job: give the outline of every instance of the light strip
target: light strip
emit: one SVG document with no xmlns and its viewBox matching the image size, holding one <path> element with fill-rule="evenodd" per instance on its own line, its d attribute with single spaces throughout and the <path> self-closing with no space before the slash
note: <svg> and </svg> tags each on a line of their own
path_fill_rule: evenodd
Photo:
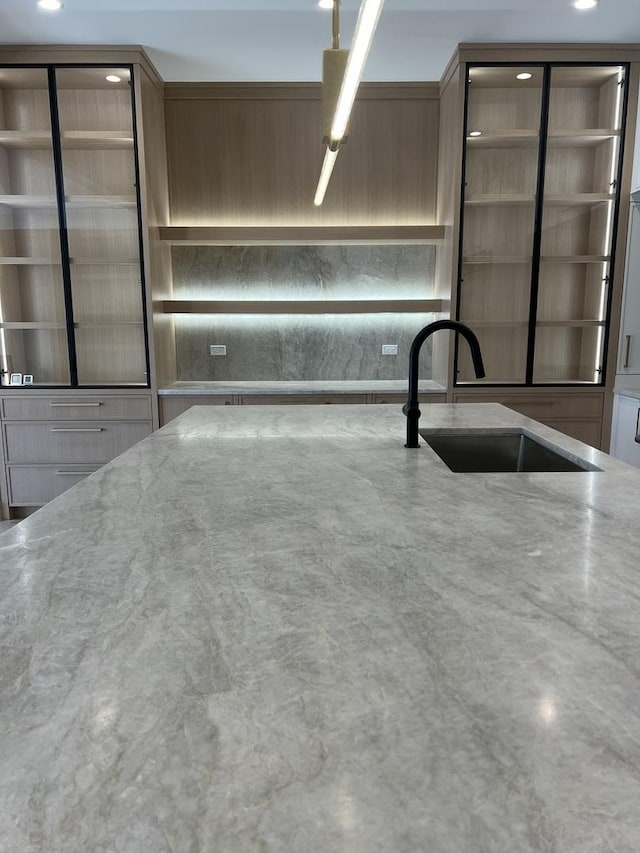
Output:
<svg viewBox="0 0 640 853">
<path fill-rule="evenodd" d="M 336 106 L 336 110 L 331 130 L 331 140 L 339 142 L 344 137 L 353 104 L 364 68 L 370 49 L 377 24 L 381 13 L 384 0 L 362 0 L 351 47 L 347 61 L 345 72 Z"/>
<path fill-rule="evenodd" d="M 326 191 L 338 154 L 338 146 L 333 151 L 328 145 L 325 154 L 314 200 L 314 205 L 318 206 L 322 205 Z"/>
<path fill-rule="evenodd" d="M 326 150 L 322 168 L 313 204 L 318 207 L 322 204 L 337 156 L 339 145 L 345 135 L 350 115 L 378 21 L 381 13 L 384 0 L 362 0 L 351 47 L 348 57 L 344 75 L 336 104 L 336 108 L 330 132 L 330 144 Z"/>
</svg>

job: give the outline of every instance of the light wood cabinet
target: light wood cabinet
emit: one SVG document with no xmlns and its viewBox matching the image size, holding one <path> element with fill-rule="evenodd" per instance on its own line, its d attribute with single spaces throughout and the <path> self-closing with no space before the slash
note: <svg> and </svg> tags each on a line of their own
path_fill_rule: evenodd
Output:
<svg viewBox="0 0 640 853">
<path fill-rule="evenodd" d="M 48 65 L 40 68 L 5 68 L 0 85 L 0 360 L 6 385 L 27 375 L 32 386 L 149 386 L 138 172 L 133 107 L 133 66 L 91 67 Z"/>
<path fill-rule="evenodd" d="M 172 324 L 167 317 L 156 321 L 152 313 L 152 296 L 169 297 L 170 261 L 167 248 L 153 234 L 168 223 L 168 208 L 162 84 L 141 49 L 30 47 L 3 46 L 0 54 L 0 272 L 0 420 L 2 428 L 1 502 L 3 517 L 25 514 L 21 509 L 39 506 L 150 432 L 158 422 L 154 360 L 155 343 L 165 353 L 172 353 Z M 161 369 L 161 382 L 175 379 L 174 371 Z"/>
<path fill-rule="evenodd" d="M 84 477 L 152 432 L 151 394 L 115 394 L 105 391 L 93 396 L 46 395 L 34 389 L 0 397 L 0 411 L 2 415 L 2 444 L 4 464 L 4 501 L 6 514 L 11 515 L 16 508 L 38 506 L 57 496 Z"/>
<path fill-rule="evenodd" d="M 470 326 L 479 338 L 487 377 L 477 380 L 465 342 L 450 343 L 448 362 L 451 400 L 495 399 L 530 415 L 599 447 L 607 440 L 602 428 L 614 376 L 628 211 L 622 202 L 629 190 L 640 55 L 633 47 L 462 45 L 443 78 L 441 90 L 442 117 L 440 193 L 459 180 L 459 204 L 441 205 L 441 224 L 449 228 L 452 316 Z M 556 415 L 562 396 L 560 389 L 566 389 L 566 411 Z M 582 393 L 591 412 L 575 410 Z M 458 137 L 458 149 L 451 149 L 451 140 Z"/>
</svg>

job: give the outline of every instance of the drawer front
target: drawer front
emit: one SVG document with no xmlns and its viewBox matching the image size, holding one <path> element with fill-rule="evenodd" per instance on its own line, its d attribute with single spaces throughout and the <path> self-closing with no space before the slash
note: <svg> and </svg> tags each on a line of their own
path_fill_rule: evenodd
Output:
<svg viewBox="0 0 640 853">
<path fill-rule="evenodd" d="M 56 466 L 7 466 L 7 475 L 9 490 L 9 501 L 12 506 L 41 506 L 61 494 L 73 485 L 79 482 L 99 467 L 97 466 L 70 466 L 58 465 Z"/>
<path fill-rule="evenodd" d="M 159 398 L 161 417 L 161 424 L 164 425 L 193 406 L 208 405 L 206 406 L 233 405 L 233 396 L 190 396 L 163 396 Z"/>
<path fill-rule="evenodd" d="M 4 424 L 6 456 L 6 463 L 64 463 L 83 462 L 100 464 L 108 461 L 152 432 L 151 423 L 131 421 L 119 423 L 105 422 L 99 425 L 91 422 L 15 423 Z"/>
<path fill-rule="evenodd" d="M 371 401 L 375 404 L 398 404 L 402 405 L 407 402 L 408 393 L 402 394 L 374 394 Z M 419 401 L 420 405 L 432 403 L 446 403 L 446 394 L 423 394 L 421 397 L 419 394 Z"/>
<path fill-rule="evenodd" d="M 603 395 L 566 395 L 546 396 L 537 398 L 514 395 L 479 396 L 468 394 L 455 394 L 455 402 L 459 403 L 488 402 L 498 402 L 520 413 L 537 420 L 542 420 L 550 418 L 598 418 L 602 416 L 603 408 Z"/>
<path fill-rule="evenodd" d="M 289 395 L 245 395 L 241 397 L 241 405 L 276 405 L 351 404 L 367 404 L 367 394 L 339 395 L 302 395 L 293 394 Z"/>
<path fill-rule="evenodd" d="M 20 396 L 3 398 L 2 403 L 3 416 L 5 420 L 88 420 L 111 419 L 119 420 L 151 418 L 151 396 L 95 396 L 87 397 L 61 396 L 35 397 Z"/>
</svg>

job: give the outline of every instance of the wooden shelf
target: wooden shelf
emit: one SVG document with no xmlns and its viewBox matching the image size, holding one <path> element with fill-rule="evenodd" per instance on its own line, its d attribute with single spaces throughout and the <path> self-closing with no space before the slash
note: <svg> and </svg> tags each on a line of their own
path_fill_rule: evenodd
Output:
<svg viewBox="0 0 640 853">
<path fill-rule="evenodd" d="M 599 145 L 606 141 L 620 136 L 620 131 L 615 129 L 572 129 L 570 130 L 549 130 L 548 135 L 548 145 L 551 147 L 591 147 Z"/>
<path fill-rule="evenodd" d="M 535 200 L 534 194 L 513 194 L 509 195 L 505 194 L 494 193 L 468 197 L 465 200 L 465 205 L 470 206 L 513 206 L 532 205 Z"/>
<path fill-rule="evenodd" d="M 300 301 L 286 300 L 257 301 L 241 300 L 165 300 L 161 303 L 163 312 L 171 314 L 179 313 L 250 314 L 332 314 L 365 313 L 429 313 L 447 310 L 448 301 L 440 299 L 426 299 L 422 300 L 313 300 Z"/>
<path fill-rule="evenodd" d="M 443 240 L 445 232 L 444 226 L 432 225 L 414 226 L 237 226 L 232 227 L 222 226 L 166 226 L 159 229 L 161 239 L 173 245 L 312 245 L 335 244 L 414 244 L 435 243 Z"/>
<path fill-rule="evenodd" d="M 536 324 L 539 327 L 550 327 L 573 328 L 603 327 L 606 325 L 605 321 L 593 320 L 542 320 L 538 320 Z"/>
<path fill-rule="evenodd" d="M 608 193 L 568 193 L 566 194 L 545 194 L 544 199 L 544 204 L 556 206 L 586 206 L 615 200 L 615 195 Z"/>
<path fill-rule="evenodd" d="M 107 322 L 81 322 L 74 322 L 74 328 L 79 329 L 85 329 L 89 328 L 94 329 L 120 328 L 127 327 L 139 327 L 143 325 L 142 321 Z"/>
<path fill-rule="evenodd" d="M 60 266 L 62 261 L 49 258 L 33 257 L 0 257 L 0 265 L 27 266 Z"/>
<path fill-rule="evenodd" d="M 469 256 L 463 258 L 463 264 L 472 265 L 501 264 L 532 264 L 532 256 Z"/>
<path fill-rule="evenodd" d="M 99 149 L 106 150 L 111 149 L 132 148 L 134 139 L 131 131 L 79 131 L 65 131 L 62 135 L 62 144 L 64 148 L 73 149 Z M 0 129 L 0 147 L 15 149 L 49 149 L 53 146 L 51 131 L 47 130 L 10 130 Z"/>
<path fill-rule="evenodd" d="M 55 322 L 10 322 L 0 322 L 0 329 L 9 330 L 45 330 L 49 329 L 58 330 L 64 330 L 67 325 L 63 322 L 59 323 Z"/>
<path fill-rule="evenodd" d="M 107 196 L 97 195 L 77 196 L 73 195 L 64 197 L 67 207 L 78 208 L 112 207 L 123 208 L 132 208 L 136 206 L 136 196 Z M 53 208 L 57 206 L 56 196 L 22 195 L 0 195 L 0 205 L 6 205 L 12 208 L 30 208 L 34 209 Z"/>
<path fill-rule="evenodd" d="M 541 263 L 556 264 L 583 264 L 602 263 L 609 262 L 611 256 L 601 255 L 576 255 L 572 256 L 541 256 L 540 259 Z"/>
<path fill-rule="evenodd" d="M 467 147 L 471 149 L 478 148 L 532 148 L 537 147 L 539 139 L 539 134 L 537 130 L 533 129 L 522 129 L 524 130 L 512 129 L 514 130 L 493 131 L 483 132 L 481 136 L 472 137 L 468 136 L 466 141 Z"/>
<path fill-rule="evenodd" d="M 110 266 L 114 265 L 133 266 L 139 267 L 140 263 L 138 259 L 84 258 L 71 258 L 70 261 L 71 265 L 76 266 Z"/>
</svg>

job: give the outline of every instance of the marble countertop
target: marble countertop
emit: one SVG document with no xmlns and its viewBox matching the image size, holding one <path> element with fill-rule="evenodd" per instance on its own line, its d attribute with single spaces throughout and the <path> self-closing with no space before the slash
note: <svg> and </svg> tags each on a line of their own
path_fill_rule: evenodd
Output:
<svg viewBox="0 0 640 853">
<path fill-rule="evenodd" d="M 226 382 L 204 381 L 177 381 L 158 390 L 159 396 L 218 395 L 240 394 L 244 395 L 259 394 L 295 395 L 328 394 L 407 393 L 407 380 L 368 380 L 352 381 L 324 380 L 322 381 L 243 381 Z M 419 383 L 419 392 L 446 394 L 445 387 L 429 380 L 424 380 Z"/>
<path fill-rule="evenodd" d="M 496 404 L 424 406 L 421 428 L 523 427 L 604 469 L 598 473 L 453 475 L 429 448 L 404 449 L 405 421 L 398 406 L 197 407 L 180 416 L 0 537 L 0 850 L 7 853 L 327 853 L 337 851 L 364 853 L 603 853 L 638 853 L 640 842 L 640 567 L 638 540 L 640 472 Z"/>
</svg>

